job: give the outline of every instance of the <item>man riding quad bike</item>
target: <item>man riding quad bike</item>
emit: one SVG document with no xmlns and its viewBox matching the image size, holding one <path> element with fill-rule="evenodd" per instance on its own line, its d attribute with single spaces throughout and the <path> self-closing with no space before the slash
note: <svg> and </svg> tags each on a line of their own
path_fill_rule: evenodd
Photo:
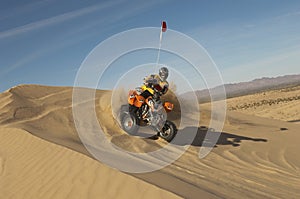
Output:
<svg viewBox="0 0 300 199">
<path fill-rule="evenodd" d="M 168 92 L 169 85 L 166 80 L 169 73 L 167 67 L 163 67 L 159 69 L 159 74 L 150 75 L 144 79 L 144 84 L 134 90 L 129 90 L 128 100 L 128 104 L 121 107 L 120 116 L 121 125 L 123 129 L 128 133 L 135 136 L 138 131 L 140 126 L 149 126 L 155 131 L 157 135 L 169 142 L 174 138 L 177 132 L 177 129 L 174 123 L 168 120 L 167 119 L 167 113 L 173 110 L 174 106 L 171 102 L 166 102 L 162 103 L 160 97 Z"/>
</svg>

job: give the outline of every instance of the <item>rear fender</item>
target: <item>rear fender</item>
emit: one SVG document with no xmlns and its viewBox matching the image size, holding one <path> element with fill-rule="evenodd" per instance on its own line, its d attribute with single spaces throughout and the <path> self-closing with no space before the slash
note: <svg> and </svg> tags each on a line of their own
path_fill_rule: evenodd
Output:
<svg viewBox="0 0 300 199">
<path fill-rule="evenodd" d="M 170 102 L 164 102 L 164 105 L 163 105 L 167 113 L 168 112 L 169 112 L 173 110 L 174 108 L 174 104 L 173 104 Z"/>
</svg>

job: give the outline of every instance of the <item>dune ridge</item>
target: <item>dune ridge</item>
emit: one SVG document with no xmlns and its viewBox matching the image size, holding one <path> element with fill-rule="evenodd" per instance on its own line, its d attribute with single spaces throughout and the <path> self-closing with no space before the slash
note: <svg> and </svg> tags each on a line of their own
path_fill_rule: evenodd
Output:
<svg viewBox="0 0 300 199">
<path fill-rule="evenodd" d="M 203 159 L 198 158 L 199 149 L 202 145 L 207 129 L 200 126 L 208 126 L 210 115 L 209 104 L 201 105 L 201 120 L 199 126 L 192 126 L 181 129 L 177 136 L 182 139 L 175 144 L 185 146 L 185 134 L 189 133 L 191 129 L 197 129 L 197 135 L 190 148 L 177 161 L 161 170 L 149 173 L 139 174 L 125 174 L 116 171 L 112 176 L 125 175 L 127 179 L 141 179 L 132 183 L 149 182 L 140 186 L 148 190 L 148 185 L 154 189 L 159 188 L 162 193 L 157 192 L 157 194 L 169 194 L 161 198 L 169 198 L 179 196 L 185 198 L 279 198 L 300 198 L 300 159 L 296 156 L 300 148 L 298 141 L 300 137 L 298 124 L 250 115 L 232 111 L 228 113 L 224 129 L 215 147 L 209 155 Z M 87 169 L 91 165 L 97 167 L 97 172 L 101 173 L 102 168 L 107 167 L 95 160 L 91 159 L 85 156 L 92 157 L 83 146 L 77 134 L 72 117 L 72 87 L 51 87 L 35 85 L 20 85 L 0 94 L 0 106 L 2 111 L 0 117 L 1 137 L 7 136 L 7 129 L 15 128 L 19 132 L 12 136 L 17 137 L 24 135 L 31 136 L 29 143 L 24 144 L 25 149 L 34 140 L 39 139 L 31 135 L 44 139 L 42 146 L 49 144 L 69 153 L 76 154 L 76 161 L 91 161 L 85 165 Z M 127 135 L 121 131 L 112 119 L 110 103 L 110 91 L 97 91 L 95 102 L 99 119 L 106 127 L 105 132 L 109 140 L 125 149 L 140 152 L 155 150 L 167 144 L 161 139 L 156 140 L 136 138 Z M 8 161 L 2 153 L 9 148 L 9 144 L 5 147 L 1 144 L 0 154 L 2 165 L 7 165 Z M 93 180 L 83 180 L 82 186 L 87 186 L 91 183 L 100 183 L 100 177 Z M 80 174 L 79 169 L 77 174 L 64 175 L 68 178 L 78 179 L 73 175 L 82 175 L 82 179 L 91 174 Z M 106 178 L 106 183 L 120 187 L 110 178 Z M 58 153 L 57 160 L 63 159 L 65 152 Z M 126 194 L 120 190 L 119 198 L 126 198 Z M 3 143 L 11 143 L 9 139 L 3 139 Z M 28 191 L 29 187 L 24 186 L 23 191 Z M 15 176 L 11 179 L 23 179 Z M 9 170 L 4 166 L 4 173 Z M 49 166 L 45 163 L 41 168 Z M 55 145 L 47 142 L 51 142 L 62 146 Z M 89 187 L 82 187 L 83 191 Z M 0 193 L 6 193 L 0 189 Z M 151 195 L 152 191 L 146 192 Z M 51 193 L 52 188 L 48 187 Z M 145 197 L 150 196 L 145 193 Z M 74 193 L 81 190 L 77 189 Z"/>
</svg>

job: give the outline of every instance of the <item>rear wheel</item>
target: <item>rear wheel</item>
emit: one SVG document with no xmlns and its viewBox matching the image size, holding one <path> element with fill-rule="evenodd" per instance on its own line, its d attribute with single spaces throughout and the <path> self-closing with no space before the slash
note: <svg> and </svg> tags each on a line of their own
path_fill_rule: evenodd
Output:
<svg viewBox="0 0 300 199">
<path fill-rule="evenodd" d="M 171 142 L 173 140 L 177 133 L 177 129 L 175 124 L 172 122 L 168 120 L 167 120 L 164 125 L 163 129 L 159 132 L 159 136 L 166 140 L 167 142 Z"/>
<path fill-rule="evenodd" d="M 122 118 L 121 124 L 124 131 L 125 131 L 129 134 L 132 135 L 136 135 L 136 134 L 138 131 L 139 127 L 137 123 L 137 118 L 133 115 L 129 113 L 124 113 L 123 117 Z"/>
</svg>

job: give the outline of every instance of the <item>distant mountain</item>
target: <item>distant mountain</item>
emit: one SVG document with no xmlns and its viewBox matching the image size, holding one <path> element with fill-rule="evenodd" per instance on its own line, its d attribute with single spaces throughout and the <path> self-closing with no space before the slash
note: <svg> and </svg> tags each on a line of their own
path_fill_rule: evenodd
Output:
<svg viewBox="0 0 300 199">
<path fill-rule="evenodd" d="M 253 80 L 249 82 L 243 82 L 231 84 L 226 84 L 224 85 L 227 97 L 228 98 L 236 97 L 261 92 L 274 89 L 279 89 L 294 86 L 300 85 L 300 74 L 298 75 L 288 75 L 276 77 L 265 77 L 258 79 Z M 196 91 L 196 95 L 197 95 L 200 102 L 205 102 L 210 101 L 210 97 L 208 88 L 204 90 L 202 90 Z M 211 89 L 210 91 L 217 92 L 222 88 L 221 86 L 217 86 L 217 87 Z"/>
</svg>

